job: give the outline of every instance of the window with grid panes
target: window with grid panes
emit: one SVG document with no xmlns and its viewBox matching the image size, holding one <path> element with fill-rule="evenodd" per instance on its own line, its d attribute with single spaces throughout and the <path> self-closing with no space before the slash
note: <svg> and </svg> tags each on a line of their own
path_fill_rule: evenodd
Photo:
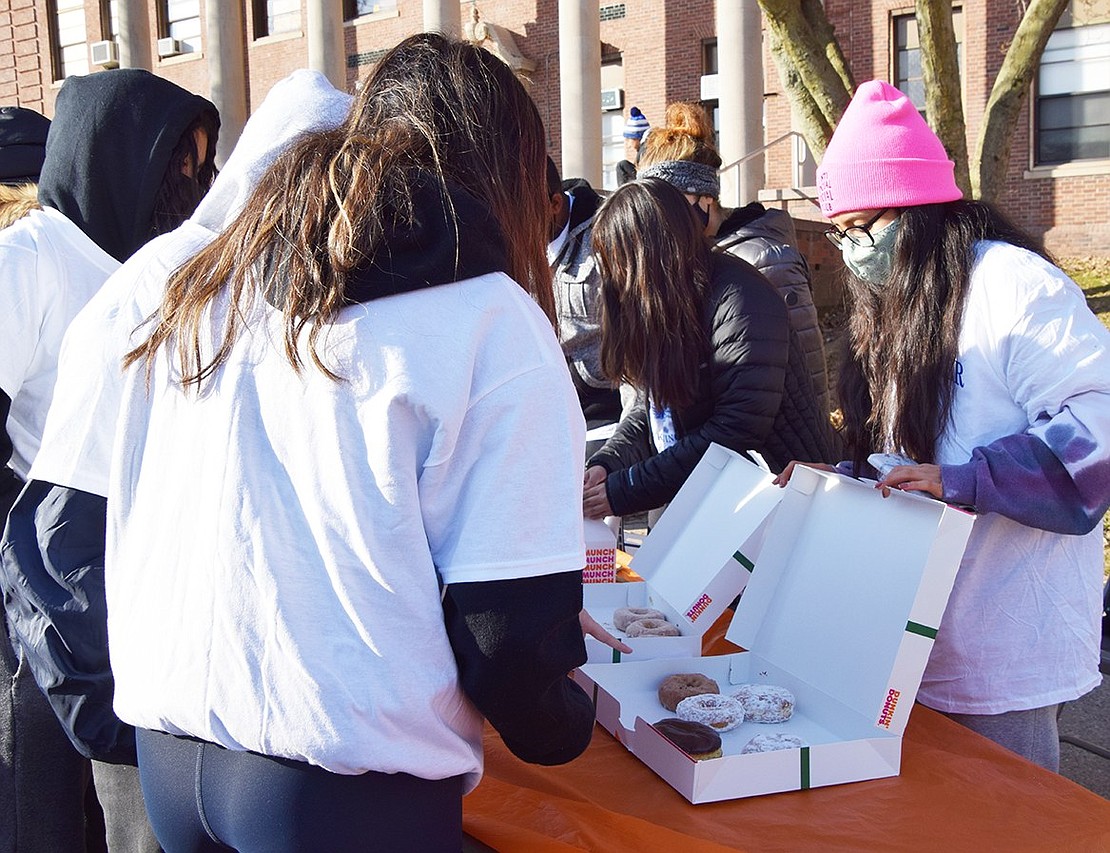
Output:
<svg viewBox="0 0 1110 853">
<path fill-rule="evenodd" d="M 893 20 L 894 38 L 894 57 L 893 80 L 895 87 L 906 94 L 923 115 L 925 110 L 925 95 L 923 79 L 921 50 L 917 22 L 913 14 L 895 16 Z M 957 46 L 957 55 L 962 79 L 963 73 L 963 51 L 964 31 L 962 9 L 956 7 L 953 11 L 953 24 Z"/>
<path fill-rule="evenodd" d="M 50 28 L 53 79 L 58 80 L 71 76 L 88 74 L 90 70 L 86 31 L 84 0 L 53 0 L 51 9 Z"/>
<path fill-rule="evenodd" d="M 181 42 L 181 53 L 199 52 L 201 48 L 201 26 L 199 0 L 162 0 L 161 11 L 161 37 L 171 37 Z"/>
<path fill-rule="evenodd" d="M 254 35 L 256 39 L 288 32 L 296 32 L 301 30 L 301 0 L 254 0 Z"/>
</svg>

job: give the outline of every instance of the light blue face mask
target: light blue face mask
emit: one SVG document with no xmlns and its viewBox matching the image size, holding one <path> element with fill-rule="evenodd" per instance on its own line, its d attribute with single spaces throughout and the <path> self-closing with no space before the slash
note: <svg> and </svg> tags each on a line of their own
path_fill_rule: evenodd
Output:
<svg viewBox="0 0 1110 853">
<path fill-rule="evenodd" d="M 847 239 L 840 241 L 843 260 L 851 272 L 859 278 L 873 284 L 880 284 L 885 281 L 891 272 L 894 251 L 896 243 L 900 218 L 896 218 L 879 230 L 872 233 L 873 245 L 858 245 Z"/>
</svg>

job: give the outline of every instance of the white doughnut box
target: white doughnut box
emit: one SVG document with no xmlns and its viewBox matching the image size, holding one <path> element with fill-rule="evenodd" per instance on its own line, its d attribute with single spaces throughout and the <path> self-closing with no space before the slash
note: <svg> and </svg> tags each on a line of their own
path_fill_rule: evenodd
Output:
<svg viewBox="0 0 1110 853">
<path fill-rule="evenodd" d="M 588 663 L 614 663 L 701 655 L 702 636 L 744 588 L 765 526 L 783 492 L 772 484 L 773 475 L 732 451 L 713 443 L 635 554 L 630 566 L 645 582 L 621 583 L 587 583 L 583 585 L 584 606 L 594 619 L 633 648 L 632 654 L 621 654 L 591 637 L 586 637 Z M 655 608 L 681 631 L 678 637 L 628 637 L 613 624 L 613 613 L 622 607 Z"/>
<path fill-rule="evenodd" d="M 902 735 L 974 520 L 972 515 L 929 498 L 897 492 L 884 499 L 871 483 L 807 468 L 797 468 L 787 488 L 768 486 L 781 494 L 726 638 L 748 651 L 728 655 L 624 661 L 620 666 L 585 664 L 573 676 L 594 697 L 600 724 L 691 803 L 703 803 L 894 776 L 900 771 Z M 745 681 L 780 685 L 794 692 L 797 704 L 791 720 L 780 724 L 746 723 L 722 735 L 723 757 L 697 763 L 656 732 L 651 723 L 670 715 L 658 701 L 657 686 L 669 674 L 698 672 L 717 680 L 723 694 Z M 778 732 L 799 736 L 805 747 L 743 755 L 741 749 L 755 734 Z M 713 496 L 712 504 L 725 503 L 742 515 L 766 512 L 756 493 Z M 691 565 L 699 559 L 699 540 L 691 536 L 669 553 Z M 645 540 L 644 547 L 663 529 L 661 524 Z M 751 465 L 738 455 L 729 465 Z"/>
</svg>

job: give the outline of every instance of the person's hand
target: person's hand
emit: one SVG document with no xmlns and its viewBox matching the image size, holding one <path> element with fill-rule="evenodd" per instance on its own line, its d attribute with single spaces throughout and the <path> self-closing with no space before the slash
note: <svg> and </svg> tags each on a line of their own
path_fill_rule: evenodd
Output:
<svg viewBox="0 0 1110 853">
<path fill-rule="evenodd" d="M 796 466 L 800 465 L 818 470 L 830 472 L 835 472 L 835 467 L 831 465 L 820 463 L 801 462 L 793 459 L 772 482 L 780 487 L 785 487 L 789 481 L 792 474 Z"/>
<path fill-rule="evenodd" d="M 632 653 L 632 648 L 610 633 L 597 622 L 586 610 L 582 609 L 579 615 L 583 636 L 592 636 L 604 644 L 624 654 Z"/>
<path fill-rule="evenodd" d="M 605 483 L 608 473 L 604 467 L 595 465 L 586 469 L 584 477 L 583 502 L 583 513 L 586 518 L 595 519 L 600 519 L 613 515 L 606 492 Z"/>
<path fill-rule="evenodd" d="M 943 491 L 940 466 L 932 464 L 897 466 L 892 469 L 883 480 L 877 483 L 875 487 L 882 491 L 884 497 L 888 497 L 892 488 L 907 491 L 917 491 L 924 492 L 938 499 L 943 499 Z"/>
</svg>

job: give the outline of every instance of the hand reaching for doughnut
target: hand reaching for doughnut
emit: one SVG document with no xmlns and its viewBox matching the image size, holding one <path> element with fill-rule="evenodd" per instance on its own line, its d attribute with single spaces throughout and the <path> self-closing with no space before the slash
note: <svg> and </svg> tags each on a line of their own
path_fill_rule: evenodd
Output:
<svg viewBox="0 0 1110 853">
<path fill-rule="evenodd" d="M 604 467 L 594 465 L 586 469 L 584 477 L 583 506 L 583 513 L 586 518 L 600 519 L 613 514 L 608 499 L 605 483 L 608 473 Z"/>
<path fill-rule="evenodd" d="M 604 629 L 586 610 L 582 609 L 579 615 L 583 636 L 592 636 L 604 644 L 624 654 L 632 653 L 632 648 Z"/>
</svg>

